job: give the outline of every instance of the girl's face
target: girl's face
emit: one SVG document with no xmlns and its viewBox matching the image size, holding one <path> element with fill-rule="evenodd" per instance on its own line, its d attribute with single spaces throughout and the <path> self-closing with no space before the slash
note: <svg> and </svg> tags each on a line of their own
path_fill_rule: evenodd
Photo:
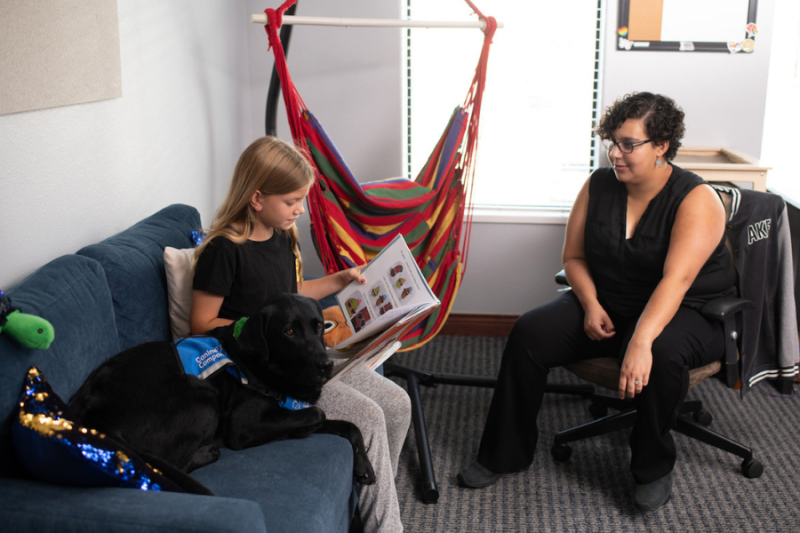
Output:
<svg viewBox="0 0 800 533">
<path fill-rule="evenodd" d="M 266 195 L 257 190 L 250 203 L 256 212 L 256 219 L 269 231 L 275 229 L 288 230 L 295 222 L 299 216 L 305 212 L 303 203 L 310 190 L 310 185 L 287 194 L 273 195 Z"/>
</svg>

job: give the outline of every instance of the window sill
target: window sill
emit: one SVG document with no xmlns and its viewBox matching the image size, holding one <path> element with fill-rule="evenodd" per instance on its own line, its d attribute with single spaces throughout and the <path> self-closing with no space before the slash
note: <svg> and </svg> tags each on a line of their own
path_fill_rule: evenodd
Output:
<svg viewBox="0 0 800 533">
<path fill-rule="evenodd" d="M 474 207 L 473 214 L 473 223 L 488 224 L 536 224 L 565 225 L 569 214 L 569 208 L 565 207 L 531 207 L 509 206 L 481 206 L 479 205 Z"/>
</svg>

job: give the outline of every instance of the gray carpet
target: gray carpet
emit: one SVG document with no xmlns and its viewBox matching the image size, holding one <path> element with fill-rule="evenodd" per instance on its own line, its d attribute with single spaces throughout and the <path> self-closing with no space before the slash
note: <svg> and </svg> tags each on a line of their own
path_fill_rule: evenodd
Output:
<svg viewBox="0 0 800 533">
<path fill-rule="evenodd" d="M 765 468 L 763 476 L 751 480 L 741 474 L 739 458 L 676 433 L 678 452 L 672 499 L 666 506 L 648 514 L 638 511 L 633 504 L 626 431 L 574 443 L 572 458 L 566 463 L 555 462 L 549 452 L 555 432 L 591 420 L 585 398 L 547 394 L 539 419 L 540 439 L 534 463 L 527 471 L 503 477 L 496 485 L 478 490 L 461 488 L 454 475 L 475 455 L 493 390 L 449 385 L 422 388 L 422 398 L 440 496 L 437 504 L 423 504 L 420 493 L 421 479 L 412 426 L 401 457 L 397 486 L 403 521 L 407 532 L 663 532 L 800 532 L 800 400 L 796 397 L 779 397 L 770 385 L 760 385 L 743 399 L 716 379 L 710 379 L 689 392 L 689 399 L 699 399 L 714 417 L 712 429 L 752 447 Z M 456 373 L 496 376 L 505 338 L 439 336 L 414 352 L 395 354 L 394 361 L 414 368 Z M 550 383 L 579 383 L 578 379 L 560 368 L 551 373 Z M 403 379 L 392 378 L 404 387 Z"/>
</svg>

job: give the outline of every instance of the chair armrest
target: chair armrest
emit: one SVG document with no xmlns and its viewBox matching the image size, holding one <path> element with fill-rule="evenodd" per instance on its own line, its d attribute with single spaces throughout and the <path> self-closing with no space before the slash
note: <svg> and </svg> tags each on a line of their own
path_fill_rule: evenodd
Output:
<svg viewBox="0 0 800 533">
<path fill-rule="evenodd" d="M 731 296 L 718 298 L 707 303 L 701 309 L 701 313 L 708 319 L 722 322 L 724 330 L 725 353 L 723 360 L 723 370 L 726 384 L 730 387 L 736 387 L 739 377 L 739 356 L 737 343 L 738 335 L 736 328 L 736 315 L 744 310 L 755 308 L 753 301 Z"/>
<path fill-rule="evenodd" d="M 746 309 L 751 309 L 756 306 L 752 301 L 736 297 L 731 296 L 718 298 L 707 303 L 702 307 L 701 312 L 706 318 L 712 319 L 724 322 L 726 317 L 730 315 L 734 315 Z"/>
<path fill-rule="evenodd" d="M 733 296 L 718 298 L 707 303 L 702 307 L 701 312 L 707 318 L 722 321 L 729 315 L 734 315 L 746 309 L 752 309 L 756 305 L 751 301 Z M 556 283 L 563 286 L 570 286 L 563 268 L 555 276 Z"/>
</svg>

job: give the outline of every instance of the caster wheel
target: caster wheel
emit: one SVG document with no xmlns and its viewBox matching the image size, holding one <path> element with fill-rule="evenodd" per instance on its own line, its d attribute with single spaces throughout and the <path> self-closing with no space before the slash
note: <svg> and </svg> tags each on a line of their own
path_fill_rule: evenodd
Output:
<svg viewBox="0 0 800 533">
<path fill-rule="evenodd" d="M 713 416 L 708 412 L 704 410 L 700 410 L 693 414 L 693 420 L 699 424 L 706 427 L 710 426 L 713 420 Z"/>
<path fill-rule="evenodd" d="M 608 408 L 605 406 L 593 403 L 588 406 L 589 413 L 595 418 L 593 419 L 598 419 L 607 416 L 608 412 Z"/>
<path fill-rule="evenodd" d="M 757 478 L 763 474 L 764 468 L 762 464 L 758 461 L 754 459 L 750 458 L 743 461 L 741 468 L 744 475 L 748 478 L 752 479 Z"/>
<path fill-rule="evenodd" d="M 551 452 L 555 460 L 559 462 L 566 462 L 570 459 L 572 451 L 571 447 L 565 444 L 554 444 L 551 449 Z"/>
</svg>

